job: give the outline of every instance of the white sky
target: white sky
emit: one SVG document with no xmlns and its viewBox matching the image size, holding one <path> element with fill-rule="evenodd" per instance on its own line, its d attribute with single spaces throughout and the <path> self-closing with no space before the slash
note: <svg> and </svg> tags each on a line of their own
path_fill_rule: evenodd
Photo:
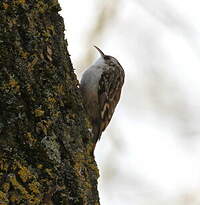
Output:
<svg viewBox="0 0 200 205">
<path fill-rule="evenodd" d="M 148 97 L 149 93 L 144 89 L 143 80 L 148 78 L 150 72 L 148 66 L 158 68 L 170 78 L 169 88 L 174 86 L 173 95 L 169 92 L 164 99 L 164 103 L 167 108 L 179 107 L 170 97 L 182 93 L 176 87 L 181 88 L 187 101 L 187 106 L 197 120 L 200 113 L 200 59 L 200 20 L 200 1 L 194 0 L 167 0 L 151 0 L 147 1 L 141 0 L 121 0 L 121 9 L 116 21 L 108 27 L 101 42 L 93 42 L 89 45 L 85 45 L 87 35 L 94 23 L 97 12 L 96 2 L 100 1 L 88 0 L 82 1 L 74 0 L 69 1 L 59 0 L 62 7 L 61 15 L 65 18 L 66 36 L 69 46 L 69 50 L 75 69 L 82 69 L 77 64 L 87 46 L 95 51 L 91 46 L 98 45 L 106 53 L 116 56 L 125 69 L 126 75 L 126 81 L 123 91 L 123 96 L 112 121 L 97 146 L 96 157 L 100 171 L 99 188 L 101 203 L 107 205 L 118 204 L 133 205 L 166 204 L 193 205 L 200 204 L 198 196 L 200 188 L 200 146 L 199 133 L 194 133 L 198 136 L 193 141 L 180 139 L 181 134 L 172 111 L 165 110 L 158 113 Z M 194 121 L 192 125 L 199 123 Z"/>
</svg>

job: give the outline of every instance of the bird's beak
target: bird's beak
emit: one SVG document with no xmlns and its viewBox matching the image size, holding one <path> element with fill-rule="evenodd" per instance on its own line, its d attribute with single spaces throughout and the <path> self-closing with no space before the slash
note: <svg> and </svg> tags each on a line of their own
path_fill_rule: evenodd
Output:
<svg viewBox="0 0 200 205">
<path fill-rule="evenodd" d="M 102 57 L 106 56 L 105 55 L 97 46 L 94 46 L 99 52 Z"/>
</svg>

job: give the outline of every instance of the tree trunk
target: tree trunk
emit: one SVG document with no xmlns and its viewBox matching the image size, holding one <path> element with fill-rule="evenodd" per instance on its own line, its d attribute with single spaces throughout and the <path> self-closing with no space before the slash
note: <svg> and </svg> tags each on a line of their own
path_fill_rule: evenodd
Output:
<svg viewBox="0 0 200 205">
<path fill-rule="evenodd" d="M 26 204 L 31 205 L 42 204 L 99 205 L 97 186 L 98 170 L 93 155 L 90 153 L 93 147 L 90 130 L 90 124 L 84 110 L 78 86 L 78 82 L 73 70 L 67 49 L 67 43 L 64 39 L 64 25 L 63 20 L 58 13 L 60 9 L 57 0 L 1 0 L 0 5 L 0 204 Z"/>
</svg>

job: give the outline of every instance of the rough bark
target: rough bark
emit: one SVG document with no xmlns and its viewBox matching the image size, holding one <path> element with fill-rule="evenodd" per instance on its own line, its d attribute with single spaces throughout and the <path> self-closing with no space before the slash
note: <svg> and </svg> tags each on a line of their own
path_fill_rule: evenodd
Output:
<svg viewBox="0 0 200 205">
<path fill-rule="evenodd" d="M 32 205 L 41 204 L 75 204 L 99 205 L 97 186 L 98 170 L 93 155 L 91 155 L 92 145 L 90 129 L 90 124 L 84 110 L 78 86 L 78 82 L 73 70 L 67 49 L 67 43 L 64 39 L 64 25 L 62 17 L 57 13 L 60 9 L 57 0 L 1 0 L 0 5 L 0 204 L 28 204 Z"/>
</svg>

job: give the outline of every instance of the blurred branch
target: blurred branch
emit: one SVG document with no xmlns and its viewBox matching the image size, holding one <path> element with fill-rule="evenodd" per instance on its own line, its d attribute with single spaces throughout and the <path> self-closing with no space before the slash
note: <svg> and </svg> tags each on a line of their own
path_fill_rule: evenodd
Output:
<svg viewBox="0 0 200 205">
<path fill-rule="evenodd" d="M 192 22 L 188 22 L 184 15 L 179 12 L 168 3 L 164 0 L 153 0 L 149 1 L 143 0 L 136 0 L 133 2 L 135 2 L 141 6 L 149 13 L 162 23 L 162 24 L 167 26 L 179 33 L 188 41 L 193 48 L 197 51 L 198 55 L 200 55 L 200 45 L 196 42 L 198 37 L 199 37 L 199 33 Z"/>
</svg>

